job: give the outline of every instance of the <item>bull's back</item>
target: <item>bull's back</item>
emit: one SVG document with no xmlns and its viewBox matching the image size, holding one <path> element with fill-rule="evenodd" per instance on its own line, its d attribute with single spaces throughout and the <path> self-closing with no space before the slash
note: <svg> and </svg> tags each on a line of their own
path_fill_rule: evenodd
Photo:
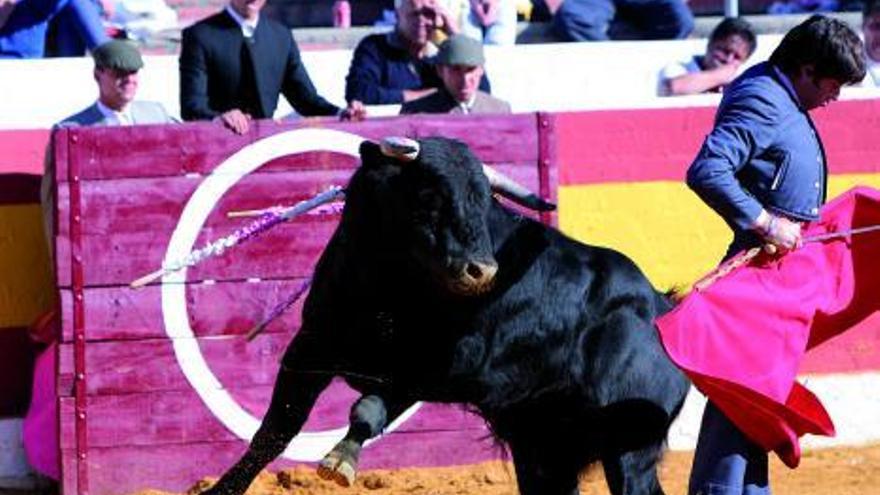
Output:
<svg viewBox="0 0 880 495">
<path fill-rule="evenodd" d="M 532 322 L 534 327 L 525 331 L 518 342 L 515 332 L 523 332 L 522 325 L 504 329 L 512 334 L 507 342 L 513 347 L 533 345 L 532 352 L 543 360 L 547 384 L 533 383 L 529 386 L 552 387 L 557 380 L 576 382 L 587 396 L 582 398 L 588 407 L 599 406 L 626 399 L 646 399 L 656 402 L 668 415 L 677 411 L 686 390 L 686 381 L 670 361 L 661 347 L 653 321 L 672 307 L 666 297 L 658 293 L 639 267 L 627 256 L 612 249 L 584 244 L 566 236 L 556 230 L 531 220 L 514 217 L 513 228 L 506 236 L 508 244 L 515 238 L 523 251 L 517 261 L 530 263 L 529 267 L 500 265 L 499 275 L 505 269 L 522 272 L 519 288 L 500 300 L 501 306 L 521 307 L 527 298 L 532 297 L 531 318 L 520 318 Z M 505 250 L 502 241 L 500 252 Z"/>
</svg>

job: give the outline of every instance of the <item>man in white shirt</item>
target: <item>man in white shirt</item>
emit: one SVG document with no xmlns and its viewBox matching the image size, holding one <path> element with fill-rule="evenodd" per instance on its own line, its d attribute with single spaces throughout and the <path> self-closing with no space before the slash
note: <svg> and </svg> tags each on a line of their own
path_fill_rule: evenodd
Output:
<svg viewBox="0 0 880 495">
<path fill-rule="evenodd" d="M 260 14 L 267 0 L 231 0 L 225 9 L 184 29 L 179 60 L 181 116 L 187 121 L 202 120 L 216 120 L 238 134 L 247 133 L 251 119 L 272 119 L 282 94 L 301 116 L 337 116 L 342 119 L 361 120 L 367 115 L 360 101 L 353 101 L 345 108 L 339 108 L 322 97 L 312 83 L 290 30 L 279 23 Z"/>
<path fill-rule="evenodd" d="M 867 67 L 867 75 L 861 85 L 868 87 L 880 87 L 880 0 L 866 0 L 863 11 L 863 22 L 862 27 L 865 45 Z"/>
<path fill-rule="evenodd" d="M 659 79 L 658 92 L 661 96 L 674 96 L 719 91 L 736 77 L 742 64 L 752 55 L 756 48 L 756 36 L 750 24 L 742 18 L 727 18 L 715 27 L 709 38 L 705 54 L 692 57 L 686 61 L 670 64 L 661 71 Z"/>
</svg>

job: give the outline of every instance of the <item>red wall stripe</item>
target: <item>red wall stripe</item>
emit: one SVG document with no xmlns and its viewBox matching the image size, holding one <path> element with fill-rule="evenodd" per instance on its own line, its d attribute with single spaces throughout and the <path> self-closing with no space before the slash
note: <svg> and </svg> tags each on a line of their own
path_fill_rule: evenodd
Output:
<svg viewBox="0 0 880 495">
<path fill-rule="evenodd" d="M 561 185 L 578 185 L 598 183 L 638 181 L 683 180 L 686 169 L 694 158 L 706 134 L 710 132 L 716 108 L 712 107 L 617 110 L 557 114 L 557 124 L 560 165 L 559 178 Z M 880 99 L 839 101 L 828 107 L 814 111 L 812 115 L 821 133 L 828 157 L 828 162 L 832 173 L 880 173 Z"/>
<path fill-rule="evenodd" d="M 49 130 L 40 129 L 36 130 L 18 130 L 0 131 L 0 170 L 0 174 L 18 173 L 38 175 L 42 175 L 43 171 L 44 156 L 49 137 Z M 6 180 L 0 176 L 0 181 Z"/>
</svg>

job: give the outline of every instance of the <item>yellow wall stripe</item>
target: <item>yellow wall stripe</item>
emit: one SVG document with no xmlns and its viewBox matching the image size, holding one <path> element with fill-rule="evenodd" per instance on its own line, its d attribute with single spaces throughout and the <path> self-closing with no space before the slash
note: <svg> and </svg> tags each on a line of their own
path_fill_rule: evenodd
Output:
<svg viewBox="0 0 880 495">
<path fill-rule="evenodd" d="M 631 257 L 645 272 L 658 289 L 665 290 L 675 286 L 687 286 L 717 265 L 732 237 L 730 231 L 720 218 L 681 182 L 648 182 L 616 183 L 559 187 L 559 227 L 567 234 L 585 243 L 614 248 Z M 829 184 L 829 199 L 858 184 L 880 188 L 880 174 L 832 175 Z"/>
<path fill-rule="evenodd" d="M 17 205 L 0 205 L 0 332 L 4 328 L 28 326 L 44 311 L 50 308 L 51 303 L 54 299 L 54 289 L 49 265 L 47 245 L 43 234 L 41 210 L 39 204 L 19 204 Z"/>
</svg>

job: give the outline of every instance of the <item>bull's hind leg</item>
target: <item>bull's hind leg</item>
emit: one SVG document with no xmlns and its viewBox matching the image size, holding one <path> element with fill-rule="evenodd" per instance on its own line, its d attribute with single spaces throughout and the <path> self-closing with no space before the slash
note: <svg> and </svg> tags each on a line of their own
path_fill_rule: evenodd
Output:
<svg viewBox="0 0 880 495">
<path fill-rule="evenodd" d="M 511 446 L 519 491 L 521 495 L 579 495 L 578 482 L 579 469 L 570 464 L 571 459 L 562 459 L 546 452 L 536 451 L 527 447 L 519 448 Z"/>
<path fill-rule="evenodd" d="M 386 400 L 377 395 L 367 395 L 361 397 L 352 407 L 350 414 L 350 425 L 346 436 L 323 458 L 318 467 L 318 473 L 320 477 L 334 481 L 341 486 L 346 487 L 351 486 L 355 481 L 359 456 L 364 442 L 382 432 L 389 422 L 388 418 L 395 419 L 414 403 L 410 401 L 404 401 Z"/>
<path fill-rule="evenodd" d="M 603 455 L 602 462 L 607 483 L 612 495 L 664 495 L 657 474 L 657 468 L 663 448 L 662 443 L 639 450 L 620 453 Z"/>
<path fill-rule="evenodd" d="M 282 453 L 294 436 L 299 432 L 318 396 L 329 384 L 331 377 L 326 375 L 306 374 L 286 369 L 283 365 L 277 378 L 269 408 L 247 451 L 237 463 L 221 477 L 217 483 L 203 494 L 206 495 L 239 495 L 244 493 L 258 473 Z"/>
</svg>

